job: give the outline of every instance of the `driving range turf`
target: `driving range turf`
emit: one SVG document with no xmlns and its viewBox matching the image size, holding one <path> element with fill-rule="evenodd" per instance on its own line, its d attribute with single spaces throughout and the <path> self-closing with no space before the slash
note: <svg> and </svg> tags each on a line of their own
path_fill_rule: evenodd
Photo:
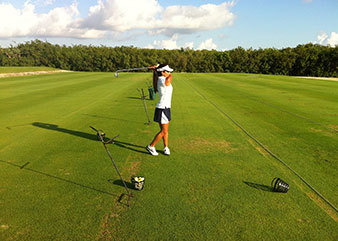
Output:
<svg viewBox="0 0 338 241">
<path fill-rule="evenodd" d="M 169 129 L 170 156 L 163 156 L 163 143 L 156 145 L 161 154 L 157 157 L 150 156 L 145 149 L 159 128 L 157 124 L 145 125 L 147 120 L 137 88 L 147 88 L 146 82 L 152 79 L 151 73 L 121 73 L 117 79 L 112 73 L 96 73 L 74 72 L 56 74 L 0 78 L 0 240 L 337 240 L 338 213 L 318 196 L 298 177 L 283 164 L 267 152 L 232 121 L 230 117 L 300 175 L 334 205 L 338 205 L 337 189 L 338 125 L 338 82 L 282 76 L 242 74 L 198 74 L 174 73 L 173 85 L 172 120 Z M 145 176 L 145 188 L 141 191 L 131 190 L 134 195 L 128 208 L 124 188 L 102 144 L 97 141 L 96 133 L 89 129 L 90 125 L 103 130 L 109 139 L 120 133 L 115 143 L 107 146 L 129 187 L 132 174 Z M 270 184 L 275 176 L 281 178 L 291 186 L 288 194 L 272 192 Z M 146 100 L 151 118 L 157 100 Z"/>
</svg>

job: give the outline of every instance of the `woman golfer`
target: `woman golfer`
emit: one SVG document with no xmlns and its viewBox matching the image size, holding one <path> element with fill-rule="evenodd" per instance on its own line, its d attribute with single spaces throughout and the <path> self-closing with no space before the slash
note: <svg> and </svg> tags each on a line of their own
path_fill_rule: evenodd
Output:
<svg viewBox="0 0 338 241">
<path fill-rule="evenodd" d="M 158 152 L 156 151 L 155 146 L 160 139 L 163 139 L 164 145 L 164 155 L 170 155 L 170 151 L 168 147 L 168 129 L 171 118 L 171 110 L 170 112 L 171 104 L 171 100 L 173 89 L 171 84 L 172 80 L 172 76 L 171 72 L 173 71 L 167 64 L 162 64 L 154 68 L 153 76 L 154 86 L 155 92 L 159 92 L 159 102 L 157 103 L 154 115 L 154 121 L 159 123 L 160 128 L 160 132 L 157 133 L 153 140 L 151 144 L 149 144 L 146 148 L 151 155 L 157 156 Z"/>
</svg>

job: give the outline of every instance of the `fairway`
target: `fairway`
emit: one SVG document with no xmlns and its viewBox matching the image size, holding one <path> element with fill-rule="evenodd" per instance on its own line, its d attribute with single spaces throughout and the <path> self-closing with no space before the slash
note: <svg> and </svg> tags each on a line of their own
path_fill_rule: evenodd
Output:
<svg viewBox="0 0 338 241">
<path fill-rule="evenodd" d="M 162 142 L 157 145 L 160 155 L 156 157 L 149 155 L 145 148 L 159 129 L 158 124 L 145 125 L 147 118 L 137 88 L 147 89 L 147 82 L 152 80 L 152 73 L 120 73 L 116 79 L 113 73 L 73 72 L 55 74 L 0 78 L 0 240 L 338 240 L 338 213 L 315 193 L 293 172 L 254 141 L 254 137 L 289 166 L 336 207 L 338 206 L 337 178 L 338 150 L 338 82 L 333 81 L 280 76 L 241 74 L 201 74 L 173 73 L 172 121 L 169 128 L 169 138 L 170 156 L 164 156 Z M 144 175 L 146 187 L 141 191 L 131 190 L 134 195 L 128 208 L 124 188 L 104 148 L 89 125 L 103 130 L 109 139 L 119 134 L 114 145 L 107 145 L 128 186 L 132 175 Z M 272 192 L 270 184 L 275 176 L 281 178 L 291 186 L 288 194 Z M 158 99 L 146 101 L 151 118 Z"/>
</svg>

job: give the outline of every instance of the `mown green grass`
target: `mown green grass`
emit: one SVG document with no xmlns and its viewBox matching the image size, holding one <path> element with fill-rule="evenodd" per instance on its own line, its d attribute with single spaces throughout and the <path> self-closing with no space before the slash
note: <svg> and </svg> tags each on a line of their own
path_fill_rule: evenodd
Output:
<svg viewBox="0 0 338 241">
<path fill-rule="evenodd" d="M 333 240 L 337 238 L 337 213 L 318 197 L 296 176 L 282 164 L 268 154 L 223 114 L 226 113 L 300 174 L 313 186 L 337 207 L 338 202 L 337 191 L 337 116 L 338 82 L 304 79 L 289 77 L 240 74 L 174 74 L 174 90 L 169 140 L 172 156 L 151 157 L 144 149 L 159 129 L 155 122 L 149 126 L 144 124 L 147 120 L 136 88 L 146 88 L 146 81 L 151 79 L 151 74 L 121 74 L 117 79 L 110 73 L 63 73 L 40 76 L 18 77 L 0 79 L 0 206 L 0 240 L 210 240 Z M 109 149 L 127 182 L 132 174 L 144 175 L 146 179 L 145 190 L 133 192 L 135 196 L 128 208 L 126 196 L 120 198 L 125 191 L 101 143 L 99 143 L 89 125 L 104 130 L 109 138 L 119 134 L 116 144 L 110 145 Z M 290 184 L 290 191 L 286 194 L 270 192 L 269 186 L 273 177 L 280 177 Z M 152 116 L 156 101 L 146 100 Z M 159 142 L 158 151 L 163 148 Z"/>
<path fill-rule="evenodd" d="M 0 66 L 0 73 L 12 73 L 29 72 L 43 71 L 47 71 L 58 70 L 54 68 L 41 66 L 42 67 L 30 66 L 10 67 L 4 67 Z"/>
</svg>

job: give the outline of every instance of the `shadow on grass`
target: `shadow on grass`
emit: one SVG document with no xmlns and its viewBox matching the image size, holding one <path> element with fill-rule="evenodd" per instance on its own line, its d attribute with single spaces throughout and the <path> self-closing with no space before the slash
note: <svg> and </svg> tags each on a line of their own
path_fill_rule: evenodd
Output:
<svg viewBox="0 0 338 241">
<path fill-rule="evenodd" d="M 117 185 L 123 187 L 124 187 L 122 180 L 118 179 L 116 180 L 110 179 L 107 181 L 115 185 Z M 128 189 L 134 190 L 134 186 L 131 182 L 127 182 L 125 179 L 124 181 Z"/>
<path fill-rule="evenodd" d="M 87 139 L 95 141 L 98 141 L 97 136 L 96 134 L 91 134 L 79 131 L 72 130 L 58 127 L 58 125 L 46 123 L 36 122 L 32 123 L 33 126 L 45 129 L 51 130 L 68 134 Z M 140 150 L 136 149 L 137 148 L 142 148 L 143 150 L 146 148 L 143 146 L 137 145 L 130 143 L 118 141 L 114 140 L 114 145 L 123 148 L 137 152 L 145 154 L 148 154 L 148 152 Z M 105 137 L 103 141 L 109 141 L 109 138 Z"/>
<path fill-rule="evenodd" d="M 33 126 L 45 129 L 51 130 L 68 134 L 83 138 L 95 141 L 98 141 L 97 136 L 96 134 L 91 134 L 79 131 L 72 130 L 58 127 L 58 125 L 46 123 L 36 122 L 32 123 Z M 105 138 L 105 141 L 108 140 L 108 138 Z"/>
<path fill-rule="evenodd" d="M 242 182 L 247 185 L 248 185 L 248 186 L 256 189 L 265 191 L 270 192 L 274 192 L 272 187 L 270 186 L 260 184 L 244 181 Z"/>
<path fill-rule="evenodd" d="M 141 100 L 141 97 L 126 97 L 129 99 L 136 99 Z"/>
<path fill-rule="evenodd" d="M 118 146 L 119 147 L 131 150 L 137 152 L 145 154 L 149 154 L 148 153 L 147 151 L 142 151 L 145 150 L 145 146 L 142 146 L 129 143 L 119 141 L 115 141 L 114 139 L 114 145 Z M 139 150 L 132 147 L 142 148 L 144 150 Z"/>
<path fill-rule="evenodd" d="M 133 99 L 142 100 L 142 98 L 140 97 L 126 97 L 129 99 Z M 155 101 L 148 98 L 145 98 L 146 101 Z"/>
<path fill-rule="evenodd" d="M 124 122 L 143 123 L 140 121 L 130 120 L 117 118 L 102 116 L 98 115 L 86 114 L 81 114 L 83 115 L 95 118 L 106 119 L 114 120 Z"/>
<path fill-rule="evenodd" d="M 84 188 L 101 193 L 116 197 L 120 195 L 113 194 L 93 187 L 92 187 L 79 183 L 56 176 L 46 173 L 26 167 L 29 163 L 29 162 L 21 166 L 17 164 L 11 162 L 0 160 L 2 163 L 16 167 L 22 170 L 28 171 L 41 175 L 58 180 L 64 182 L 68 183 Z"/>
</svg>

